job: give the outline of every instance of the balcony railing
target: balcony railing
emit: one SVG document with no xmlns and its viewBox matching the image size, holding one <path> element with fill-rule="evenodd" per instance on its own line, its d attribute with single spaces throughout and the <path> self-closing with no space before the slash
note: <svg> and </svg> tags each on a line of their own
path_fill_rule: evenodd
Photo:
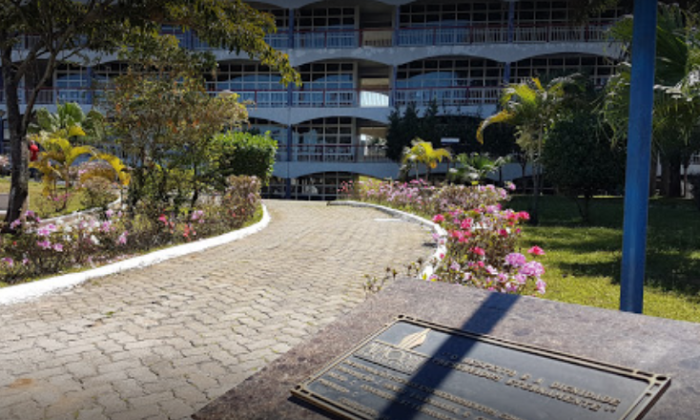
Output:
<svg viewBox="0 0 700 420">
<path fill-rule="evenodd" d="M 434 102 L 441 106 L 463 106 L 476 105 L 495 104 L 498 102 L 502 89 L 499 87 L 442 87 L 438 88 L 405 88 L 397 90 L 394 99 L 395 106 L 404 106 L 414 102 L 417 106 L 427 106 Z"/>
<path fill-rule="evenodd" d="M 435 101 L 440 106 L 460 106 L 490 104 L 496 104 L 501 94 L 501 87 L 442 87 L 438 88 L 407 88 L 397 89 L 392 96 L 391 90 L 336 89 L 316 90 L 292 90 L 292 107 L 307 108 L 385 108 L 393 105 L 404 106 L 412 102 L 419 106 L 426 106 Z M 88 105 L 92 104 L 98 99 L 104 97 L 105 90 L 81 88 L 47 88 L 39 90 L 36 105 L 50 105 L 58 103 L 75 102 Z M 289 92 L 285 90 L 237 90 L 240 100 L 248 103 L 251 107 L 264 108 L 286 108 L 289 103 Z M 27 104 L 26 91 L 20 88 L 19 93 L 20 104 Z M 216 97 L 221 91 L 214 86 L 210 86 L 209 94 Z M 0 103 L 5 103 L 5 98 L 0 89 Z"/>
<path fill-rule="evenodd" d="M 449 27 L 408 27 L 395 30 L 391 28 L 341 29 L 305 31 L 294 31 L 294 49 L 349 49 L 362 47 L 423 46 L 458 45 L 508 43 L 508 24 L 498 25 L 469 25 Z M 608 31 L 613 22 L 602 22 L 579 26 L 563 24 L 533 25 L 515 24 L 512 43 L 584 42 L 603 42 L 611 40 Z M 208 45 L 191 32 L 184 32 L 178 28 L 165 28 L 162 33 L 173 35 L 179 40 L 181 45 L 193 50 L 206 50 L 219 49 Z M 289 34 L 286 28 L 280 28 L 278 32 L 265 37 L 268 44 L 277 49 L 289 49 Z M 17 46 L 17 50 L 29 50 L 39 38 L 31 35 L 25 35 Z"/>
<path fill-rule="evenodd" d="M 373 163 L 392 162 L 386 155 L 384 148 L 377 146 L 337 144 L 295 144 L 291 146 L 291 157 L 288 151 L 288 147 L 281 144 L 279 147 L 276 158 L 276 162 L 318 162 L 351 163 Z"/>
</svg>

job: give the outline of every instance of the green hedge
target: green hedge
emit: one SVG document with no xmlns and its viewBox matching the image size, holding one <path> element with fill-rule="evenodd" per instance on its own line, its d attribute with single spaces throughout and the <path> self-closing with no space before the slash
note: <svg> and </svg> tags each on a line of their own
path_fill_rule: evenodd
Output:
<svg viewBox="0 0 700 420">
<path fill-rule="evenodd" d="M 245 132 L 229 132 L 215 136 L 213 147 L 217 150 L 215 150 L 216 175 L 221 183 L 231 175 L 257 176 L 262 182 L 266 186 L 272 174 L 277 148 L 277 141 L 271 138 L 268 133 L 262 135 Z"/>
</svg>

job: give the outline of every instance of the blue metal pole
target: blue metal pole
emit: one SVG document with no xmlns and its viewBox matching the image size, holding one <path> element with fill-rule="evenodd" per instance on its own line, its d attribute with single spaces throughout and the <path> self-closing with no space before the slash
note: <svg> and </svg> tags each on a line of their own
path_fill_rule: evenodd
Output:
<svg viewBox="0 0 700 420">
<path fill-rule="evenodd" d="M 290 8 L 288 12 L 288 48 L 292 50 L 295 46 L 294 34 L 295 28 L 295 9 Z"/>
<path fill-rule="evenodd" d="M 651 154 L 652 115 L 656 38 L 657 0 L 635 0 L 632 54 L 632 68 L 630 94 L 630 112 L 629 117 L 623 237 L 623 252 L 622 256 L 620 310 L 642 314 L 645 272 L 646 242 Z"/>
</svg>

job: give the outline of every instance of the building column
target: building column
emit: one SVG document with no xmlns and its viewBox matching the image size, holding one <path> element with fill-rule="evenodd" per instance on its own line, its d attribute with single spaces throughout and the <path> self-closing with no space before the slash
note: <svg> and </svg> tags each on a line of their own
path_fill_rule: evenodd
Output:
<svg viewBox="0 0 700 420">
<path fill-rule="evenodd" d="M 86 68 L 87 76 L 87 86 L 84 87 L 87 89 L 86 98 L 86 103 L 90 105 L 94 104 L 93 103 L 93 91 L 94 71 L 92 66 Z"/>
<path fill-rule="evenodd" d="M 394 23 L 393 34 L 392 45 L 395 47 L 399 45 L 400 22 L 401 8 L 400 4 L 395 7 Z"/>
<path fill-rule="evenodd" d="M 290 8 L 288 12 L 288 48 L 292 50 L 295 46 L 295 33 L 294 35 L 295 27 L 295 10 L 297 9 Z"/>
<path fill-rule="evenodd" d="M 397 66 L 393 64 L 392 68 L 392 72 L 390 80 L 390 87 L 389 106 L 394 107 L 396 103 L 397 81 Z"/>
<path fill-rule="evenodd" d="M 287 127 L 287 166 L 289 169 L 289 165 L 293 160 L 293 127 L 290 123 Z M 288 170 L 286 175 L 285 182 L 285 199 L 291 199 L 291 180 L 290 175 Z"/>
<path fill-rule="evenodd" d="M 515 6 L 515 0 L 510 0 L 508 3 L 509 7 L 508 14 L 508 21 L 507 40 L 509 44 L 512 44 L 514 40 L 514 34 L 515 26 L 514 28 Z M 511 76 L 511 72 L 512 62 L 506 62 L 504 67 L 503 80 L 504 86 L 510 85 Z"/>
</svg>

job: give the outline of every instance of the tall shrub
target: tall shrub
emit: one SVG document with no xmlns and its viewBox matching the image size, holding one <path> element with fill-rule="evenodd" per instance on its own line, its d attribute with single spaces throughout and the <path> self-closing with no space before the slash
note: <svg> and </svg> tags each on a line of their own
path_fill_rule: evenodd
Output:
<svg viewBox="0 0 700 420">
<path fill-rule="evenodd" d="M 277 142 L 266 133 L 262 135 L 245 132 L 231 131 L 215 136 L 212 145 L 215 155 L 212 171 L 213 178 L 220 185 L 226 185 L 226 180 L 233 175 L 255 176 L 266 186 L 272 174 L 277 150 Z"/>
</svg>

